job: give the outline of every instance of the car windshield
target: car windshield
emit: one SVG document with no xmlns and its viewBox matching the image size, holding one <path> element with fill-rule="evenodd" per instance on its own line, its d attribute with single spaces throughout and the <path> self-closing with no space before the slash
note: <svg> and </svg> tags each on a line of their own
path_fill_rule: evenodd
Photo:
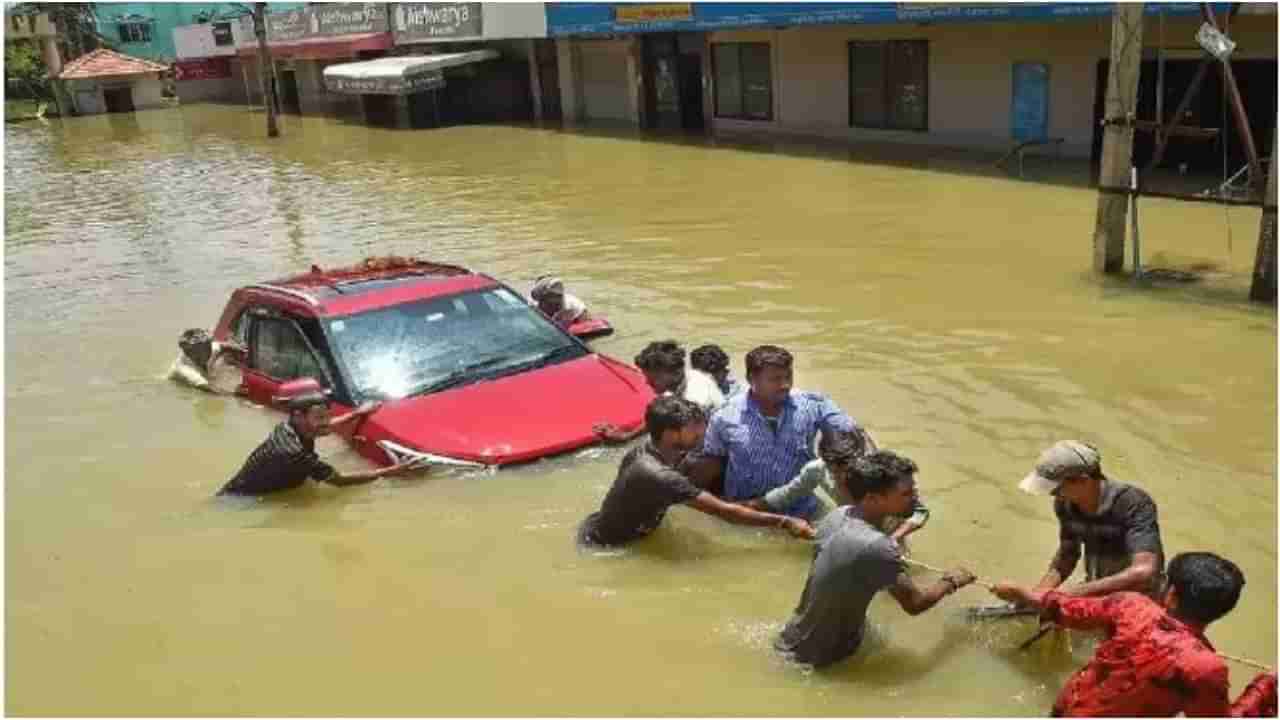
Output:
<svg viewBox="0 0 1280 720">
<path fill-rule="evenodd" d="M 503 287 L 406 303 L 327 321 L 327 332 L 335 354 L 357 400 L 390 400 L 433 392 L 479 380 L 578 357 L 587 351 L 560 331 L 515 293 Z"/>
</svg>

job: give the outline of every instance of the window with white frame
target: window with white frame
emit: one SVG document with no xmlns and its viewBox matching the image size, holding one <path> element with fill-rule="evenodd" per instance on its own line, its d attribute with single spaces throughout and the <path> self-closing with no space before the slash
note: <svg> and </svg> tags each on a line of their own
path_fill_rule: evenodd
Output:
<svg viewBox="0 0 1280 720">
<path fill-rule="evenodd" d="M 128 21 L 116 23 L 121 43 L 149 43 L 152 39 L 152 30 L 150 22 L 144 21 Z"/>
</svg>

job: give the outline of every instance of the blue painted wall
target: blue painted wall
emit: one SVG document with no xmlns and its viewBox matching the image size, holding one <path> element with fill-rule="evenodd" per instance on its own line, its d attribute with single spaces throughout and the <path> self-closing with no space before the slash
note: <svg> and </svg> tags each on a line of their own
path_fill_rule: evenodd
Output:
<svg viewBox="0 0 1280 720">
<path fill-rule="evenodd" d="M 98 32 L 109 40 L 117 50 L 125 54 L 161 62 L 170 62 L 177 56 L 172 32 L 175 27 L 194 24 L 207 20 L 225 20 L 239 16 L 247 3 L 171 3 L 136 2 L 132 3 L 97 3 Z M 151 28 L 151 39 L 147 42 L 126 42 L 121 39 L 118 24 L 126 19 L 148 22 Z M 282 11 L 304 6 L 306 2 L 281 2 L 268 5 L 268 12 Z"/>
<path fill-rule="evenodd" d="M 913 3 L 805 3 L 692 3 L 692 18 L 684 20 L 666 20 L 637 23 L 616 21 L 613 3 L 565 2 L 546 4 L 548 34 L 552 37 L 579 34 L 664 32 L 669 31 L 700 31 L 721 29 L 828 24 L 886 24 L 906 22 L 974 22 L 1051 20 L 1064 18 L 1110 16 L 1112 3 L 1028 3 L 997 6 L 960 4 L 924 6 Z M 1199 15 L 1199 5 L 1189 2 L 1146 3 L 1145 14 L 1156 15 L 1163 11 L 1168 16 Z M 1225 11 L 1228 3 L 1212 3 L 1216 11 Z"/>
</svg>

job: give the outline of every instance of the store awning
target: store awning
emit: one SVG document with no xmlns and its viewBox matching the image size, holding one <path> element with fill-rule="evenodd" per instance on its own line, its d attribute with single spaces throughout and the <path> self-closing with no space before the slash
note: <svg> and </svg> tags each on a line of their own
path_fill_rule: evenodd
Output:
<svg viewBox="0 0 1280 720">
<path fill-rule="evenodd" d="M 328 91 L 351 94 L 379 94 L 402 95 L 440 88 L 445 85 L 443 69 L 499 57 L 498 51 L 488 49 L 467 52 L 405 57 L 386 57 L 358 62 L 333 65 L 325 68 L 323 74 L 324 84 Z"/>
</svg>

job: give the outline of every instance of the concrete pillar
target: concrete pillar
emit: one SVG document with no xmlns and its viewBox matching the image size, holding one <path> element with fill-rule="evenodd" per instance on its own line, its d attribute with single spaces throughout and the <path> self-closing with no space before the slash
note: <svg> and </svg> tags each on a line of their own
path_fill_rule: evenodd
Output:
<svg viewBox="0 0 1280 720">
<path fill-rule="evenodd" d="M 1104 128 L 1097 210 L 1093 240 L 1094 248 L 1093 268 L 1096 272 L 1117 273 L 1123 271 L 1125 231 L 1128 197 L 1117 190 L 1128 186 L 1132 156 L 1133 127 L 1130 123 L 1136 112 L 1138 80 L 1142 54 L 1143 3 L 1115 3 L 1113 7 L 1111 45 L 1104 118 L 1114 120 Z"/>
<path fill-rule="evenodd" d="M 536 123 L 541 123 L 543 116 L 541 70 L 538 60 L 537 45 L 537 40 L 531 39 L 526 41 L 529 66 L 531 98 L 532 102 L 533 118 Z"/>
<path fill-rule="evenodd" d="M 1275 304 L 1277 300 L 1277 201 L 1276 134 L 1273 128 L 1272 154 L 1264 200 L 1250 296 L 1253 301 Z"/>
<path fill-rule="evenodd" d="M 578 125 L 581 119 L 580 99 L 581 95 L 578 85 L 579 74 L 578 55 L 573 46 L 572 40 L 568 38 L 559 38 L 555 40 L 558 58 L 559 82 L 562 106 L 562 119 L 564 127 L 572 127 Z"/>
</svg>

